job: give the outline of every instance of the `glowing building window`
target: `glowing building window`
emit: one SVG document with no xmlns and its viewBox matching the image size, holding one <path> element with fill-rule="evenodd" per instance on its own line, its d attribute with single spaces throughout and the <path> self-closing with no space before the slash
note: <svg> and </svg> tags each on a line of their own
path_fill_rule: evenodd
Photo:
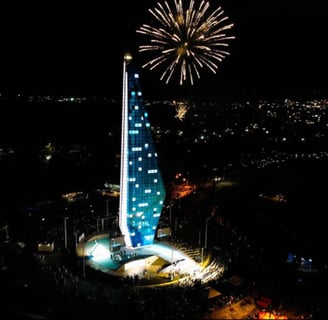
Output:
<svg viewBox="0 0 328 320">
<path fill-rule="evenodd" d="M 148 205 L 148 203 L 141 203 L 137 206 L 142 207 L 147 207 Z"/>
</svg>

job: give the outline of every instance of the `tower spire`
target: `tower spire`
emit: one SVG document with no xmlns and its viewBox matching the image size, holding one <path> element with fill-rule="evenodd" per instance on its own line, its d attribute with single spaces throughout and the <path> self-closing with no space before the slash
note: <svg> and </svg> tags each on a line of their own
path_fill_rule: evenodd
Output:
<svg viewBox="0 0 328 320">
<path fill-rule="evenodd" d="M 139 74 L 135 71 L 130 54 L 125 54 L 123 61 L 122 109 L 121 156 L 120 181 L 120 197 L 119 220 L 120 230 L 124 237 L 126 247 L 138 247 L 153 244 L 156 231 L 165 197 L 165 190 L 160 170 L 159 171 L 157 160 L 157 154 L 153 140 L 147 112 L 144 107 L 144 102 L 139 81 Z"/>
</svg>

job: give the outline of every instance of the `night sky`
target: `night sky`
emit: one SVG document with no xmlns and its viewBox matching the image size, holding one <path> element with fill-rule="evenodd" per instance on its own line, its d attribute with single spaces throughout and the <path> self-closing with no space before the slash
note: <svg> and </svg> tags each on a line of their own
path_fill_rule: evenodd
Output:
<svg viewBox="0 0 328 320">
<path fill-rule="evenodd" d="M 73 5 L 62 4 L 58 2 L 41 2 L 37 4 L 22 4 L 9 7 L 0 4 L 0 31 L 1 35 L 0 66 L 0 90 L 4 92 L 9 90 L 14 92 L 70 94 L 102 94 L 119 99 L 123 51 L 128 49 L 134 54 L 136 61 L 143 62 L 143 55 L 136 53 L 142 38 L 134 31 L 144 23 L 151 23 L 151 16 L 146 9 L 155 7 L 156 1 L 148 0 L 107 2 L 101 1 L 77 2 Z M 279 0 L 216 0 L 211 2 L 211 10 L 221 5 L 225 13 L 235 25 L 232 33 L 236 36 L 236 40 L 230 41 L 229 54 L 219 66 L 217 75 L 204 71 L 201 78 L 191 90 L 190 86 L 179 86 L 176 82 L 167 85 L 159 80 L 159 74 L 155 71 L 141 70 L 144 94 L 150 98 L 183 97 L 214 98 L 221 94 L 232 96 L 268 96 L 308 94 L 327 94 L 326 77 L 328 73 L 328 51 L 326 43 L 328 8 L 326 1 L 312 0 L 307 2 Z"/>
</svg>

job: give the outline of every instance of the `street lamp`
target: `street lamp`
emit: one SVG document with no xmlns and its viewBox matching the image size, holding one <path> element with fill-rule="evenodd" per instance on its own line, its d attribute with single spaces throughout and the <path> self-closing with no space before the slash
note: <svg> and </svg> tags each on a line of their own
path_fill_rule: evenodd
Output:
<svg viewBox="0 0 328 320">
<path fill-rule="evenodd" d="M 169 209 L 169 222 L 171 228 L 172 216 L 172 204 L 173 200 L 171 199 L 170 198 Z"/>
<path fill-rule="evenodd" d="M 85 260 L 85 247 L 87 243 L 86 240 L 85 243 L 84 241 L 82 245 L 83 247 L 82 261 L 83 273 L 83 278 L 85 278 L 86 274 L 86 268 L 85 263 L 86 265 Z"/>
<path fill-rule="evenodd" d="M 98 233 L 99 231 L 99 217 L 100 219 L 99 215 L 96 219 L 97 223 L 96 224 L 96 229 Z"/>
<path fill-rule="evenodd" d="M 64 235 L 65 249 L 67 249 L 67 225 L 66 220 L 67 222 L 68 217 L 64 217 Z"/>
<path fill-rule="evenodd" d="M 205 235 L 204 248 L 207 249 L 207 245 L 208 229 L 208 222 L 211 218 L 213 216 L 208 217 L 206 218 L 205 229 Z"/>
<path fill-rule="evenodd" d="M 201 248 L 201 262 L 203 265 L 204 255 L 204 248 L 206 251 L 207 247 L 207 243 L 208 231 L 208 222 L 211 218 L 213 216 L 210 216 L 206 218 L 205 226 L 204 243 L 204 247 Z M 199 230 L 199 245 L 201 241 L 200 242 L 201 234 L 201 230 Z"/>
<path fill-rule="evenodd" d="M 9 239 L 8 224 L 6 224 L 3 228 L 5 231 L 5 242 L 8 242 L 9 240 Z"/>
<path fill-rule="evenodd" d="M 106 201 L 106 217 L 110 216 L 109 215 L 109 199 L 104 200 Z"/>
<path fill-rule="evenodd" d="M 74 232 L 75 240 L 75 249 L 77 249 L 78 243 L 78 232 L 76 231 Z"/>
</svg>

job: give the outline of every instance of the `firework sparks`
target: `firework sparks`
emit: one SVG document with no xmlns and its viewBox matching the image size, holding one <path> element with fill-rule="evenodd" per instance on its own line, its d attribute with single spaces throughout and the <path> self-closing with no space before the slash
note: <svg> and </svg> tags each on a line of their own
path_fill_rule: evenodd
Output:
<svg viewBox="0 0 328 320">
<path fill-rule="evenodd" d="M 174 102 L 175 106 L 176 112 L 175 118 L 177 118 L 181 121 L 183 121 L 188 110 L 188 109 L 187 105 L 183 102 Z"/>
<path fill-rule="evenodd" d="M 154 18 L 156 25 L 143 24 L 136 32 L 149 38 L 149 44 L 139 46 L 139 52 L 148 52 L 157 55 L 142 66 L 151 70 L 162 67 L 164 71 L 162 73 L 160 79 L 165 80 L 166 84 L 170 81 L 175 73 L 178 74 L 180 86 L 188 79 L 193 86 L 195 76 L 200 79 L 200 70 L 205 67 L 215 73 L 216 73 L 219 63 L 230 53 L 225 48 L 229 46 L 228 40 L 236 38 L 225 33 L 233 27 L 233 23 L 227 23 L 228 18 L 220 6 L 213 11 L 209 13 L 210 1 L 202 0 L 197 8 L 194 0 L 190 0 L 189 7 L 185 10 L 183 6 L 183 0 L 174 0 L 174 5 L 172 9 L 168 2 L 160 3 L 153 9 L 148 10 Z"/>
</svg>

